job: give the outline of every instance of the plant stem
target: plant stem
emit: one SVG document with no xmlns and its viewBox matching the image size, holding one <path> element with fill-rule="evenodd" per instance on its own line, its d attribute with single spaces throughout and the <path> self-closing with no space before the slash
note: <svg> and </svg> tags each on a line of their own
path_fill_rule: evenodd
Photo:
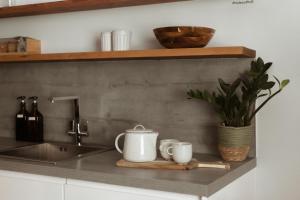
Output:
<svg viewBox="0 0 300 200">
<path fill-rule="evenodd" d="M 281 92 L 282 90 L 283 89 L 279 89 L 279 90 L 266 99 L 258 108 L 254 111 L 250 117 L 249 121 L 250 120 L 251 121 L 256 114 L 261 110 L 263 106 L 275 96 Z"/>
</svg>

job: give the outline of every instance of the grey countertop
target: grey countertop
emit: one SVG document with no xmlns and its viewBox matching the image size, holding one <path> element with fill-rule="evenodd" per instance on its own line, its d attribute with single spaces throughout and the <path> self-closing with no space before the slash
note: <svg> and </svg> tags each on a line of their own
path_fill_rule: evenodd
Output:
<svg viewBox="0 0 300 200">
<path fill-rule="evenodd" d="M 50 176 L 74 179 L 111 184 L 125 186 L 156 190 L 202 196 L 209 196 L 213 194 L 252 169 L 256 166 L 256 158 L 250 158 L 243 162 L 231 163 L 231 170 L 215 169 L 195 169 L 187 171 L 141 169 L 123 168 L 116 167 L 115 164 L 122 156 L 116 151 L 103 152 L 105 153 L 96 154 L 81 158 L 59 162 L 55 165 L 47 164 L 36 162 L 28 162 L 16 160 L 0 158 L 0 170 L 6 170 Z M 22 146 L 30 143 L 18 142 L 11 139 L 0 138 L 0 150 Z M 201 161 L 215 161 L 220 159 L 210 155 L 202 154 L 197 154 L 193 157 L 197 158 Z"/>
</svg>

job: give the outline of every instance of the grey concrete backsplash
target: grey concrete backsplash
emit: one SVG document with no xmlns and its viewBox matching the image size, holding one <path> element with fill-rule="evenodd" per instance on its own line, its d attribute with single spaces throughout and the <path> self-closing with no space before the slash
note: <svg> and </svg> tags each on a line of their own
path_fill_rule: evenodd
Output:
<svg viewBox="0 0 300 200">
<path fill-rule="evenodd" d="M 142 124 L 149 128 L 156 130 L 160 133 L 160 138 L 176 138 L 180 140 L 193 142 L 195 152 L 210 153 L 216 153 L 216 127 L 217 117 L 211 107 L 206 103 L 194 100 L 188 100 L 186 93 L 188 89 L 194 88 L 214 90 L 217 86 L 217 79 L 221 76 L 224 80 L 231 81 L 236 78 L 239 73 L 249 68 L 251 59 L 200 59 L 190 60 L 164 60 L 114 61 L 80 62 L 26 63 L 20 63 L 0 64 L 0 108 L 1 129 L 0 136 L 9 137 L 14 137 L 15 133 L 14 126 L 14 117 L 19 107 L 15 97 L 23 95 L 28 97 L 35 95 L 39 97 L 39 108 L 44 116 L 45 132 L 45 140 L 71 142 L 73 138 L 66 134 L 73 112 L 72 102 L 59 102 L 52 104 L 47 99 L 52 96 L 61 96 L 76 95 L 80 96 L 80 107 L 81 117 L 89 121 L 89 137 L 83 138 L 83 143 L 112 144 L 116 135 L 138 124 Z M 31 106 L 27 105 L 29 111 Z"/>
</svg>

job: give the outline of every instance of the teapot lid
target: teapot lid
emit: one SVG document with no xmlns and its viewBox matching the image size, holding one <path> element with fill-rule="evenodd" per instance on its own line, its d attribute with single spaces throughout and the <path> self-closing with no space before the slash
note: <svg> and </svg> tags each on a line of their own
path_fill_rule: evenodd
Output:
<svg viewBox="0 0 300 200">
<path fill-rule="evenodd" d="M 132 129 L 129 129 L 125 132 L 129 133 L 127 132 L 132 133 L 153 133 L 153 130 L 151 129 L 147 129 L 142 125 L 138 125 L 136 126 Z"/>
</svg>

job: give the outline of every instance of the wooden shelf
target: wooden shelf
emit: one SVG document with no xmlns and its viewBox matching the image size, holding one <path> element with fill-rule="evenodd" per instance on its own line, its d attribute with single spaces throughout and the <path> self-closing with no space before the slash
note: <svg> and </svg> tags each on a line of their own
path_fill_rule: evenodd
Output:
<svg viewBox="0 0 300 200">
<path fill-rule="evenodd" d="M 107 52 L 92 52 L 70 53 L 39 54 L 5 54 L 0 55 L 0 63 L 15 62 L 43 62 L 66 61 L 74 61 L 113 60 L 139 60 L 144 59 L 144 60 L 167 59 L 181 59 L 204 58 L 255 58 L 256 54 L 255 50 L 249 49 L 245 47 L 211 47 L 209 48 L 198 48 L 176 49 L 164 49 L 142 50 L 121 51 Z"/>
<path fill-rule="evenodd" d="M 21 16 L 25 16 L 38 15 L 47 14 L 60 13 L 78 11 L 90 10 L 110 8 L 121 7 L 133 6 L 142 5 L 152 4 L 165 3 L 171 2 L 186 1 L 187 0 L 64 0 L 64 1 L 34 4 L 18 6 L 0 8 L 0 18 L 16 17 Z"/>
</svg>

